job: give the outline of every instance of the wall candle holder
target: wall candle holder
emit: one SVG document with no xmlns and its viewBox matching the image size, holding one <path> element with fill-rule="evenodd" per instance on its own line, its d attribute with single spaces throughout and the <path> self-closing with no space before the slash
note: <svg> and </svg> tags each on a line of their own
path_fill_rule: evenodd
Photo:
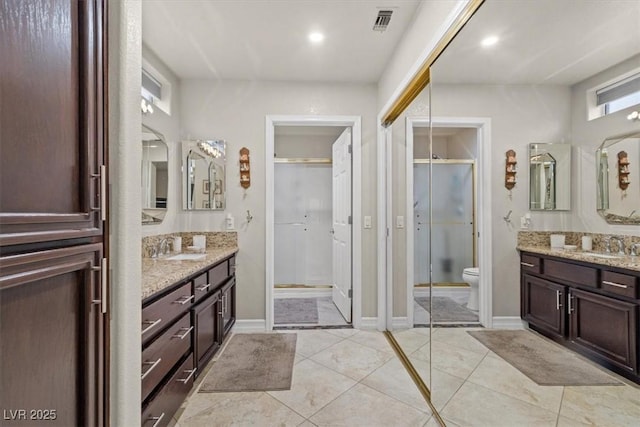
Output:
<svg viewBox="0 0 640 427">
<path fill-rule="evenodd" d="M 623 191 L 627 189 L 630 183 L 629 177 L 630 171 L 629 167 L 630 163 L 628 159 L 628 155 L 626 151 L 621 151 L 617 154 L 618 160 L 618 182 L 619 188 Z"/>
<path fill-rule="evenodd" d="M 505 186 L 508 190 L 512 190 L 512 189 L 516 184 L 516 175 L 517 171 L 516 166 L 517 163 L 516 158 L 516 154 L 514 150 L 509 150 L 506 152 L 505 175 Z"/>
<path fill-rule="evenodd" d="M 244 147 L 239 150 L 240 157 L 239 158 L 240 180 L 241 186 L 245 189 L 249 189 L 251 180 L 250 175 L 250 152 L 248 148 Z"/>
</svg>

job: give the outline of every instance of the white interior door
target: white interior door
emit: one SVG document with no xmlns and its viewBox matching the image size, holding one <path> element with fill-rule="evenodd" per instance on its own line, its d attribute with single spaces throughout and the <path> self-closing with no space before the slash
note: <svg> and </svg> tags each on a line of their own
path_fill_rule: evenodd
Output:
<svg viewBox="0 0 640 427">
<path fill-rule="evenodd" d="M 332 219 L 333 241 L 332 251 L 333 261 L 333 301 L 347 322 L 351 322 L 351 313 L 352 309 L 351 302 L 352 275 L 351 224 L 351 156 L 349 152 L 351 143 L 351 129 L 347 128 L 333 144 L 332 149 Z"/>
</svg>

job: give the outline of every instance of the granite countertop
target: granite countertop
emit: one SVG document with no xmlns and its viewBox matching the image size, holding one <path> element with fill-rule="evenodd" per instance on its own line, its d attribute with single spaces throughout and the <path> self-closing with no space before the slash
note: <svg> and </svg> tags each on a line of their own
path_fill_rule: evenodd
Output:
<svg viewBox="0 0 640 427">
<path fill-rule="evenodd" d="M 536 253 L 581 261 L 602 265 L 627 269 L 636 271 L 640 271 L 640 256 L 631 256 L 627 255 L 616 258 L 601 258 L 589 255 L 585 252 L 579 249 L 574 250 L 556 249 L 551 249 L 550 247 L 529 245 L 518 245 L 517 250 Z"/>
<path fill-rule="evenodd" d="M 142 258 L 142 299 L 145 299 L 157 292 L 162 290 L 207 267 L 237 252 L 238 246 L 226 246 L 207 249 L 205 258 L 201 260 L 185 260 L 179 261 L 167 260 L 166 258 L 177 254 L 172 253 L 160 258 Z"/>
</svg>

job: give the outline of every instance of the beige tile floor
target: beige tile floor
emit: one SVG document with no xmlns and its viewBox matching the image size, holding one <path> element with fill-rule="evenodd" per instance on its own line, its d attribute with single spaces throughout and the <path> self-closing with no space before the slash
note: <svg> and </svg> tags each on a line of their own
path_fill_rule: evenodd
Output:
<svg viewBox="0 0 640 427">
<path fill-rule="evenodd" d="M 420 426 L 430 427 L 438 425 L 411 379 L 381 333 L 346 329 L 297 331 L 298 339 L 292 386 L 288 391 L 232 393 L 197 393 L 197 386 L 171 424 L 179 427 L 204 426 Z M 428 329 L 418 328 L 394 333 L 416 369 L 433 390 L 432 400 L 448 426 L 635 426 L 640 426 L 640 387 L 634 385 L 586 387 L 557 387 L 539 386 L 465 332 L 469 329 L 455 328 L 439 328 L 431 334 Z M 432 341 L 431 352 L 427 344 Z"/>
</svg>

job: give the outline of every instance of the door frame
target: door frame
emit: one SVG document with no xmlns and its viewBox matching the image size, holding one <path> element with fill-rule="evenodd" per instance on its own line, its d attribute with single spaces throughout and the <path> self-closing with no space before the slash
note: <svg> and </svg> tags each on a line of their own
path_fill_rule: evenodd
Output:
<svg viewBox="0 0 640 427">
<path fill-rule="evenodd" d="M 274 153 L 276 126 L 329 126 L 334 127 L 343 126 L 352 128 L 352 236 L 352 324 L 354 328 L 360 328 L 362 317 L 362 299 L 361 295 L 362 269 L 362 193 L 361 116 L 305 115 L 266 115 L 265 120 L 265 264 L 265 328 L 268 332 L 273 329 L 274 323 L 274 231 L 274 156 L 269 153 Z"/>
<path fill-rule="evenodd" d="M 478 263 L 480 270 L 480 280 L 483 285 L 479 288 L 479 321 L 484 327 L 492 328 L 492 228 L 491 217 L 492 198 L 491 185 L 491 119 L 483 117 L 431 117 L 431 127 L 452 127 L 473 128 L 477 129 L 477 181 L 475 186 L 476 196 L 476 230 L 482 238 L 476 234 Z M 413 151 L 413 127 L 430 127 L 429 116 L 415 116 L 406 118 L 406 232 L 406 241 L 407 313 L 409 328 L 414 326 L 414 307 L 413 303 L 414 279 L 414 244 L 413 229 L 414 225 L 413 214 L 413 164 L 414 158 Z"/>
</svg>

